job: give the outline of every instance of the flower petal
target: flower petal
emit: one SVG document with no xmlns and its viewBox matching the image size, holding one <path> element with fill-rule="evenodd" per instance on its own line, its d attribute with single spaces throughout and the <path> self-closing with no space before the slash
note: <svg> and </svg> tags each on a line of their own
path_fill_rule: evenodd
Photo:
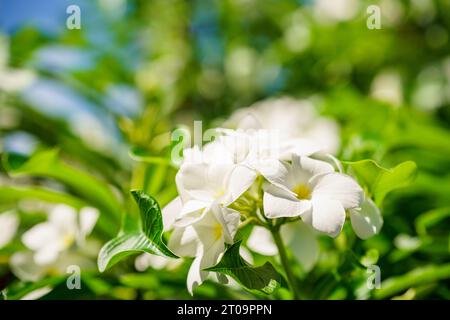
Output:
<svg viewBox="0 0 450 320">
<path fill-rule="evenodd" d="M 342 229 L 346 217 L 344 208 L 340 202 L 336 200 L 330 199 L 326 197 L 317 197 L 312 199 L 312 204 L 311 225 L 317 230 L 325 233 L 332 237 L 334 237 L 338 235 Z"/>
<path fill-rule="evenodd" d="M 80 210 L 80 232 L 83 239 L 92 232 L 93 229 L 97 221 L 99 216 L 99 211 L 96 209 L 91 207 L 87 207 Z"/>
<path fill-rule="evenodd" d="M 323 161 L 310 158 L 309 157 L 293 155 L 292 160 L 293 172 L 297 174 L 304 172 L 307 172 L 309 177 L 319 174 L 328 173 L 332 173 L 335 171 L 332 165 L 328 163 Z"/>
<path fill-rule="evenodd" d="M 193 200 L 189 200 L 183 207 L 181 213 L 178 218 L 174 221 L 173 226 L 176 227 L 186 227 L 194 224 L 201 220 L 210 209 L 209 203 L 203 201 Z"/>
<path fill-rule="evenodd" d="M 248 248 L 257 253 L 267 256 L 273 256 L 277 254 L 278 250 L 273 240 L 271 233 L 266 228 L 258 226 L 254 226 L 252 231 L 247 241 Z"/>
<path fill-rule="evenodd" d="M 168 243 L 168 247 L 177 255 L 183 257 L 195 257 L 197 253 L 199 245 L 199 239 L 193 227 L 191 226 L 184 228 L 175 228 L 171 235 Z"/>
<path fill-rule="evenodd" d="M 378 233 L 383 225 L 383 219 L 380 210 L 371 199 L 366 198 L 362 205 L 360 209 L 350 209 L 350 218 L 353 229 L 358 237 L 365 240 Z"/>
<path fill-rule="evenodd" d="M 10 262 L 11 270 L 17 277 L 23 281 L 30 281 L 34 282 L 39 280 L 45 275 L 46 271 L 46 267 L 44 266 L 38 265 L 35 263 L 33 253 L 30 251 L 26 252 L 18 252 L 12 255 Z"/>
<path fill-rule="evenodd" d="M 286 242 L 290 248 L 293 255 L 303 268 L 305 272 L 309 272 L 314 266 L 317 262 L 319 257 L 319 244 L 315 233 L 312 227 L 301 221 L 297 221 L 299 222 L 292 223 L 282 226 L 281 231 L 282 234 L 286 234 L 286 238 L 289 238 Z"/>
<path fill-rule="evenodd" d="M 222 204 L 226 205 L 230 204 L 236 200 L 246 191 L 247 191 L 254 182 L 257 176 L 256 172 L 252 169 L 242 165 L 237 165 L 231 172 L 228 180 L 227 191 L 227 198 Z"/>
<path fill-rule="evenodd" d="M 270 185 L 265 188 L 263 199 L 264 210 L 265 216 L 271 219 L 273 218 L 286 217 L 294 217 L 299 216 L 303 214 L 311 209 L 311 204 L 309 200 L 299 200 L 294 196 L 290 193 L 283 189 L 277 187 L 273 185 Z"/>
<path fill-rule="evenodd" d="M 349 176 L 338 173 L 331 173 L 315 176 L 310 183 L 313 185 L 312 200 L 316 197 L 339 201 L 345 209 L 356 208 L 360 206 L 364 198 L 364 193 L 362 189 L 354 179 Z"/>
<path fill-rule="evenodd" d="M 60 239 L 60 234 L 54 225 L 49 222 L 43 222 L 45 223 L 38 224 L 33 227 L 27 231 L 22 235 L 22 241 L 26 247 L 30 249 L 35 251 L 40 249 L 53 242 L 58 242 Z"/>
<path fill-rule="evenodd" d="M 19 219 L 16 213 L 12 212 L 8 212 L 0 214 L 0 248 L 4 247 L 7 244 L 12 240 L 16 233 L 17 229 L 19 225 Z"/>
<path fill-rule="evenodd" d="M 174 221 L 181 213 L 183 205 L 180 196 L 178 196 L 166 205 L 162 210 L 162 216 L 164 228 L 164 231 L 168 231 L 168 230 L 172 229 Z"/>
</svg>

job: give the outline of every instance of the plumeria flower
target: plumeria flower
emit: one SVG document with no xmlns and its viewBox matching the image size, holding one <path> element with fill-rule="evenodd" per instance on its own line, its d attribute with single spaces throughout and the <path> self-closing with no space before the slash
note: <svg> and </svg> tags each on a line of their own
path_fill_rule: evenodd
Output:
<svg viewBox="0 0 450 320">
<path fill-rule="evenodd" d="M 225 250 L 225 244 L 233 244 L 235 235 L 239 226 L 240 214 L 232 209 L 225 208 L 215 203 L 206 209 L 201 218 L 193 224 L 183 227 L 175 227 L 168 244 L 169 248 L 176 254 L 183 257 L 195 257 L 190 268 L 187 280 L 188 291 L 192 294 L 194 288 L 201 284 L 208 276 L 209 272 L 202 270 L 217 264 Z M 225 280 L 222 277 L 221 281 Z"/>
<path fill-rule="evenodd" d="M 256 173 L 249 168 L 241 165 L 212 165 L 203 163 L 201 164 L 186 164 L 181 167 L 176 177 L 176 182 L 182 203 L 182 208 L 178 218 L 175 222 L 176 225 L 181 226 L 194 223 L 205 215 L 208 209 L 213 203 L 217 203 L 225 207 L 231 204 L 237 199 L 252 185 L 256 178 Z"/>
<path fill-rule="evenodd" d="M 17 231 L 19 224 L 19 219 L 16 213 L 11 211 L 0 214 L 0 248 L 2 248 L 8 244 L 14 237 Z"/>
<path fill-rule="evenodd" d="M 268 177 L 270 183 L 265 187 L 264 198 L 264 208 L 265 214 L 268 218 L 293 217 L 301 216 L 304 221 L 312 226 L 317 230 L 334 237 L 340 233 L 346 218 L 346 210 L 360 208 L 364 198 L 364 192 L 355 180 L 349 176 L 334 172 L 334 168 L 328 163 L 306 157 L 293 156 L 292 163 L 284 163 L 278 173 Z"/>
<path fill-rule="evenodd" d="M 85 265 L 85 258 L 69 250 L 74 246 L 80 248 L 87 247 L 86 238 L 92 231 L 98 218 L 99 214 L 97 210 L 89 207 L 81 209 L 78 214 L 74 208 L 64 205 L 56 205 L 50 213 L 47 221 L 36 225 L 22 235 L 22 242 L 30 251 L 17 253 L 12 256 L 11 261 L 12 270 L 20 277 L 27 280 L 35 281 L 47 273 L 61 272 L 64 266 L 72 264 Z"/>
</svg>

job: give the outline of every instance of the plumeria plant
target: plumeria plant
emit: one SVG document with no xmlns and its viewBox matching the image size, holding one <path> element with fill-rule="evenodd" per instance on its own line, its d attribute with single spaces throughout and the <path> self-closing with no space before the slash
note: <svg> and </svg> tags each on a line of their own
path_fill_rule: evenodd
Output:
<svg viewBox="0 0 450 320">
<path fill-rule="evenodd" d="M 371 160 L 352 162 L 339 161 L 330 151 L 336 148 L 326 144 L 324 136 L 300 134 L 301 130 L 292 130 L 295 124 L 313 127 L 312 121 L 296 121 L 295 117 L 302 118 L 302 112 L 295 114 L 276 111 L 278 128 L 265 126 L 261 118 L 270 119 L 271 110 L 263 105 L 245 109 L 224 124 L 229 128 L 217 128 L 213 138 L 206 144 L 184 149 L 182 161 L 175 178 L 178 196 L 161 210 L 155 199 L 139 190 L 130 191 L 140 208 L 141 216 L 139 227 L 130 230 L 124 230 L 101 249 L 98 260 L 99 270 L 103 271 L 129 255 L 140 252 L 163 256 L 169 259 L 193 258 L 187 277 L 187 289 L 191 293 L 208 278 L 225 284 L 230 282 L 230 278 L 248 290 L 270 294 L 280 286 L 288 287 L 296 300 L 300 297 L 300 289 L 290 261 L 290 251 L 304 267 L 311 268 L 318 256 L 315 236 L 322 234 L 335 238 L 340 234 L 346 221 L 349 220 L 356 235 L 364 240 L 378 233 L 383 223 L 380 207 L 384 197 L 388 192 L 409 182 L 414 177 L 415 163 L 405 162 L 390 170 L 384 169 Z M 260 266 L 254 266 L 242 256 L 243 246 L 262 254 L 278 256 L 279 266 L 268 262 Z M 305 116 L 311 118 L 309 106 L 301 107 L 296 105 L 295 110 L 304 111 Z M 336 126 L 324 126 L 335 132 L 328 141 L 336 141 Z M 169 239 L 165 243 L 165 233 Z"/>
</svg>

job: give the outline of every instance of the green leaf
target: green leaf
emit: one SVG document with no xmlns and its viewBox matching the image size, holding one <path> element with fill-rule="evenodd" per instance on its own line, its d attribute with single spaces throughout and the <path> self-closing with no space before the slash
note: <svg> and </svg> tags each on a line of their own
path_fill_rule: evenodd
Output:
<svg viewBox="0 0 450 320">
<path fill-rule="evenodd" d="M 260 291 L 267 294 L 271 294 L 279 287 L 283 277 L 277 272 L 270 262 L 266 262 L 264 265 L 257 267 L 253 267 L 240 256 L 239 252 L 241 241 L 238 241 L 226 250 L 220 262 L 214 266 L 204 270 L 207 271 L 218 272 L 230 276 L 241 285 L 247 289 Z"/>
<path fill-rule="evenodd" d="M 418 234 L 422 236 L 427 234 L 427 230 L 433 226 L 440 224 L 442 220 L 446 219 L 450 217 L 450 207 L 443 207 L 445 208 L 440 208 L 432 210 L 422 214 L 416 219 L 415 223 L 416 229 Z"/>
<path fill-rule="evenodd" d="M 30 187 L 8 186 L 0 186 L 0 203 L 15 202 L 24 199 L 35 199 L 44 201 L 52 203 L 63 203 L 73 207 L 79 209 L 87 205 L 84 201 L 65 193 L 55 191 L 50 189 L 37 187 Z"/>
<path fill-rule="evenodd" d="M 171 166 L 176 169 L 178 168 L 174 163 L 170 161 L 170 158 L 166 157 L 155 156 L 150 153 L 142 148 L 134 147 L 129 151 L 129 155 L 133 160 L 150 164 L 160 164 L 167 165 Z"/>
<path fill-rule="evenodd" d="M 59 151 L 56 149 L 51 149 L 38 152 L 28 159 L 20 158 L 12 154 L 4 154 L 2 159 L 3 165 L 9 174 L 14 177 L 28 175 L 32 176 L 52 178 L 62 183 L 87 202 L 105 212 L 109 213 L 109 220 L 115 224 L 119 224 L 121 213 L 121 205 L 108 185 L 99 179 L 85 172 L 71 166 L 63 162 L 59 158 Z"/>
<path fill-rule="evenodd" d="M 359 182 L 366 186 L 371 194 L 374 198 L 377 205 L 381 204 L 387 194 L 391 191 L 406 186 L 414 181 L 417 171 L 417 165 L 412 161 L 407 161 L 402 163 L 391 169 L 387 169 L 382 167 L 373 160 L 360 160 L 362 161 L 350 162 L 343 162 L 351 168 L 351 172 L 355 175 Z"/>
<path fill-rule="evenodd" d="M 139 190 L 132 190 L 131 193 L 137 204 L 140 210 L 141 218 L 141 230 L 133 233 L 127 233 L 120 235 L 106 243 L 100 251 L 98 258 L 98 266 L 101 273 L 126 257 L 133 254 L 140 253 L 147 253 L 174 258 L 178 258 L 167 247 L 162 241 L 163 225 L 161 210 L 156 200 L 150 196 Z"/>
<path fill-rule="evenodd" d="M 417 268 L 405 274 L 387 279 L 381 283 L 381 288 L 374 292 L 374 297 L 377 299 L 385 299 L 413 287 L 436 282 L 441 281 L 446 279 L 450 279 L 450 264 L 444 264 L 442 265 L 430 265 Z"/>
</svg>

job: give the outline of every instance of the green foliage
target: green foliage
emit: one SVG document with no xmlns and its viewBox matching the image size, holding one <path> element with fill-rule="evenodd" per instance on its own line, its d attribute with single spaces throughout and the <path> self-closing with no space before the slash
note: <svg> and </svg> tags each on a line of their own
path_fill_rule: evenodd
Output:
<svg viewBox="0 0 450 320">
<path fill-rule="evenodd" d="M 99 254 L 98 259 L 98 266 L 101 273 L 126 257 L 133 254 L 140 253 L 149 253 L 174 258 L 178 257 L 170 251 L 162 241 L 163 225 L 161 211 L 157 201 L 150 196 L 145 194 L 141 191 L 134 189 L 131 193 L 139 208 L 141 215 L 141 221 L 142 229 L 138 232 L 121 234 L 104 245 Z"/>
<path fill-rule="evenodd" d="M 408 185 L 413 182 L 416 176 L 417 168 L 416 164 L 412 161 L 407 161 L 402 163 L 391 169 L 387 169 L 382 167 L 373 160 L 360 160 L 362 161 L 350 162 L 345 163 L 351 168 L 351 172 L 355 175 L 360 182 L 367 187 L 369 192 L 374 198 L 377 205 L 381 205 L 386 195 L 391 191 Z"/>
<path fill-rule="evenodd" d="M 257 267 L 252 266 L 241 257 L 239 252 L 242 241 L 238 241 L 227 249 L 219 263 L 212 267 L 205 269 L 208 271 L 218 272 L 230 276 L 236 281 L 248 290 L 253 290 L 260 291 L 267 294 L 272 294 L 280 285 L 282 281 L 282 277 L 276 270 L 270 262 L 266 262 L 264 265 Z"/>
</svg>

